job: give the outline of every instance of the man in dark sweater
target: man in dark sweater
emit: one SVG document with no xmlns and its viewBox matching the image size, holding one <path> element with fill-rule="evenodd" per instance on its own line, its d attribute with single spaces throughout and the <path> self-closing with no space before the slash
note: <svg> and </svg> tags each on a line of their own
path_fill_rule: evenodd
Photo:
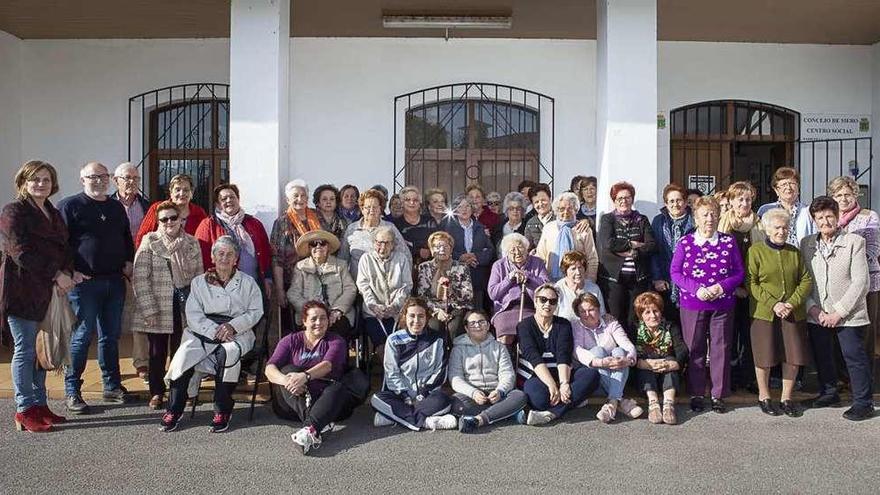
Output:
<svg viewBox="0 0 880 495">
<path fill-rule="evenodd" d="M 131 277 L 134 245 L 130 232 L 128 217 L 122 205 L 106 196 L 110 178 L 107 167 L 94 161 L 85 165 L 80 172 L 84 192 L 63 199 L 59 204 L 59 209 L 68 227 L 70 248 L 74 256 L 75 273 L 74 280 L 77 284 L 69 294 L 71 305 L 77 317 L 77 324 L 71 337 L 71 365 L 67 368 L 65 378 L 66 407 L 73 414 L 84 414 L 89 410 L 81 395 L 82 375 L 86 366 L 89 347 L 94 333 L 98 332 L 98 358 L 102 373 L 105 402 L 124 403 L 126 392 L 121 383 L 118 348 L 126 289 L 123 277 Z"/>
</svg>

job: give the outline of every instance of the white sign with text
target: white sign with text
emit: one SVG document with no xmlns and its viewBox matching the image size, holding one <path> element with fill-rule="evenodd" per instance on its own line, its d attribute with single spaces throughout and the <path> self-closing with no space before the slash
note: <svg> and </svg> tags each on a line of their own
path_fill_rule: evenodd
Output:
<svg viewBox="0 0 880 495">
<path fill-rule="evenodd" d="M 870 137 L 870 115 L 803 113 L 801 117 L 801 141 L 808 141 L 832 139 L 842 139 Z"/>
</svg>

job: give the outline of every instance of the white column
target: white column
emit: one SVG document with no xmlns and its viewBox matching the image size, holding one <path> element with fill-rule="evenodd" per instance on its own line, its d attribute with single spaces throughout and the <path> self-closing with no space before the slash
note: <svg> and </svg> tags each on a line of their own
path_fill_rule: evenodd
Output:
<svg viewBox="0 0 880 495">
<path fill-rule="evenodd" d="M 657 162 L 657 136 L 656 117 L 658 105 L 657 86 L 657 11 L 656 0 L 597 0 L 598 39 L 597 44 L 597 148 L 599 169 L 598 184 L 598 208 L 600 212 L 612 209 L 609 193 L 612 184 L 623 179 L 633 184 L 636 190 L 636 208 L 651 218 L 659 209 L 658 201 L 659 193 Z"/>
<path fill-rule="evenodd" d="M 0 72 L 0 162 L 4 176 L 9 179 L 0 182 L 0 197 L 7 201 L 15 196 L 14 183 L 10 180 L 23 162 L 21 153 L 22 141 L 22 115 L 21 111 L 22 101 L 22 43 L 20 39 L 4 31 L 0 31 L 0 62 L 3 68 Z M 64 163 L 53 163 L 61 176 L 64 172 Z M 59 195 L 52 198 L 55 202 L 63 195 Z"/>
<path fill-rule="evenodd" d="M 287 180 L 289 156 L 289 96 L 290 0 L 231 0 L 230 72 L 230 180 L 239 186 L 243 209 L 261 220 L 268 230 L 277 216 L 283 195 L 282 189 Z"/>
<path fill-rule="evenodd" d="M 880 43 L 877 43 L 872 46 L 872 114 L 870 123 L 872 131 L 873 141 L 873 150 L 872 177 L 873 181 L 870 192 L 872 197 L 871 208 L 876 211 L 880 206 Z"/>
</svg>

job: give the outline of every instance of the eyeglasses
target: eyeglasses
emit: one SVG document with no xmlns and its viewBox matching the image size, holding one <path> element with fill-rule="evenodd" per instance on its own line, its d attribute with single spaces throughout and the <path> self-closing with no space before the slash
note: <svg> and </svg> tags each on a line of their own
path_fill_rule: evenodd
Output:
<svg viewBox="0 0 880 495">
<path fill-rule="evenodd" d="M 488 321 L 484 319 L 480 319 L 482 320 L 468 321 L 466 325 L 470 328 L 480 328 L 488 326 Z"/>
<path fill-rule="evenodd" d="M 84 178 L 94 182 L 101 181 L 108 181 L 110 177 L 110 175 L 105 173 L 106 174 L 96 174 L 84 176 Z"/>
<path fill-rule="evenodd" d="M 157 218 L 159 222 L 164 224 L 164 223 L 177 221 L 180 217 L 177 215 L 171 215 L 169 216 Z"/>
<path fill-rule="evenodd" d="M 493 206 L 500 206 L 501 204 L 501 202 L 499 201 L 490 201 L 489 200 L 488 205 Z"/>
<path fill-rule="evenodd" d="M 125 182 L 134 182 L 140 180 L 140 177 L 134 176 L 136 177 L 126 176 L 116 176 L 115 179 Z"/>
<path fill-rule="evenodd" d="M 617 196 L 619 197 L 615 198 L 615 201 L 619 203 L 624 202 L 629 202 L 633 200 L 633 196 Z"/>
<path fill-rule="evenodd" d="M 536 296 L 536 301 L 540 304 L 550 304 L 551 306 L 555 306 L 558 302 L 558 298 L 550 298 L 543 296 Z"/>
<path fill-rule="evenodd" d="M 322 240 L 318 239 L 320 240 L 314 240 L 309 242 L 310 249 L 311 248 L 324 247 L 328 245 L 328 243 L 326 240 Z"/>
</svg>

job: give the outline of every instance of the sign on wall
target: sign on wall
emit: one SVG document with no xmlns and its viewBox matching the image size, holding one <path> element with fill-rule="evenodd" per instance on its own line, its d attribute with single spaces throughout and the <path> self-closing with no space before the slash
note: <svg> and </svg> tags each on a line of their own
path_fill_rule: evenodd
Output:
<svg viewBox="0 0 880 495">
<path fill-rule="evenodd" d="M 842 139 L 870 137 L 870 116 L 861 114 L 817 114 L 803 113 L 801 117 L 801 141 L 808 141 L 834 139 Z"/>
<path fill-rule="evenodd" d="M 704 194 L 710 194 L 715 192 L 716 182 L 716 177 L 712 175 L 688 175 L 688 184 L 687 188 L 701 191 Z"/>
</svg>

